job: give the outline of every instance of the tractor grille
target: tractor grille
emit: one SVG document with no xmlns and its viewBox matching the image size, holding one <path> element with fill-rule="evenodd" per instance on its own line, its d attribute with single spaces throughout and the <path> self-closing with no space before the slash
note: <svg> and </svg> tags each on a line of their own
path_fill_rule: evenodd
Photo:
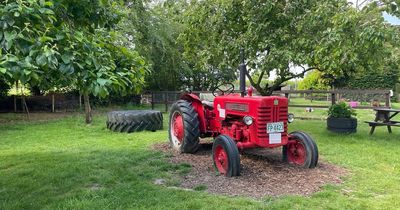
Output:
<svg viewBox="0 0 400 210">
<path fill-rule="evenodd" d="M 284 133 L 282 133 L 282 137 L 286 137 L 287 135 L 287 126 L 288 108 L 286 107 L 279 107 L 275 106 L 277 107 L 259 107 L 258 110 L 257 132 L 258 139 L 259 138 L 267 138 L 268 136 L 267 132 L 266 131 L 266 124 L 272 122 L 284 122 Z"/>
</svg>

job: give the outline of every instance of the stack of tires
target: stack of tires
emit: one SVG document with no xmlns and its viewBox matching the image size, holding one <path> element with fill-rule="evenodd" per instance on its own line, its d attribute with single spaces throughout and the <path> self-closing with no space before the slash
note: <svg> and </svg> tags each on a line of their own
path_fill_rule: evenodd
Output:
<svg viewBox="0 0 400 210">
<path fill-rule="evenodd" d="M 117 132 L 126 132 L 128 133 L 142 131 L 146 130 L 151 131 L 161 130 L 163 127 L 163 117 L 161 111 L 147 110 L 130 110 L 128 111 L 112 111 L 107 114 L 107 120 L 106 124 L 108 129 Z"/>
</svg>

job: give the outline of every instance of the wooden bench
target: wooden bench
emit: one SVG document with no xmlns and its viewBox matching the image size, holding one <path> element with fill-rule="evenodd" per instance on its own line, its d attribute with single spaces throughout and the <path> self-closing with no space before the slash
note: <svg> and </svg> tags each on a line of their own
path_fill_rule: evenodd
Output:
<svg viewBox="0 0 400 210">
<path fill-rule="evenodd" d="M 379 108 L 374 108 L 374 111 L 376 111 L 375 120 L 373 121 L 365 121 L 365 123 L 368 123 L 371 128 L 370 133 L 370 135 L 372 135 L 375 129 L 375 127 L 380 126 L 387 126 L 388 132 L 391 133 L 392 133 L 391 126 L 400 127 L 400 121 L 398 121 L 390 120 L 394 117 L 399 113 L 400 113 L 400 110 L 395 109 L 385 108 L 377 107 Z"/>
<path fill-rule="evenodd" d="M 387 126 L 388 132 L 391 133 L 392 133 L 391 126 L 393 126 L 400 127 L 400 123 L 392 121 L 386 122 L 381 122 L 369 121 L 365 121 L 365 123 L 368 123 L 371 128 L 370 133 L 368 134 L 372 135 L 374 132 L 376 126 Z"/>
</svg>

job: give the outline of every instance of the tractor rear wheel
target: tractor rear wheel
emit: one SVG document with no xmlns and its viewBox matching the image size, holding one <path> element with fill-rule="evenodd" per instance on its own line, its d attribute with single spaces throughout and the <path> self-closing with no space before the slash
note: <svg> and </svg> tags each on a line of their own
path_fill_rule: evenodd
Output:
<svg viewBox="0 0 400 210">
<path fill-rule="evenodd" d="M 282 152 L 283 156 L 283 160 L 292 164 L 300 166 L 304 168 L 313 168 L 317 166 L 318 160 L 318 149 L 316 144 L 310 136 L 304 132 L 300 131 L 296 131 L 289 134 L 290 137 L 287 145 L 283 146 Z"/>
<path fill-rule="evenodd" d="M 193 153 L 197 151 L 199 147 L 199 135 L 200 137 L 199 122 L 198 115 L 191 103 L 185 100 L 179 100 L 173 104 L 170 111 L 169 132 L 169 138 L 171 147 L 176 150 L 183 153 Z"/>
<path fill-rule="evenodd" d="M 216 169 L 219 173 L 228 177 L 236 176 L 240 176 L 240 157 L 238 149 L 235 142 L 228 136 L 224 135 L 220 135 L 215 139 L 213 144 L 212 153 L 214 165 Z"/>
</svg>

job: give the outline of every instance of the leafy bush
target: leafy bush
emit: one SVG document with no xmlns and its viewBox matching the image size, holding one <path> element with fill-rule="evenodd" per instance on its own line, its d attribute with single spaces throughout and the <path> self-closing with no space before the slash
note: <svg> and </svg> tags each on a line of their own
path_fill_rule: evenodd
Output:
<svg viewBox="0 0 400 210">
<path fill-rule="evenodd" d="M 344 102 L 339 102 L 341 103 L 331 105 L 329 108 L 328 113 L 328 117 L 339 118 L 351 118 L 352 116 L 356 116 L 355 110 L 350 107 L 349 105 Z"/>
<path fill-rule="evenodd" d="M 318 71 L 319 70 L 315 70 L 306 74 L 306 75 L 303 80 L 302 79 L 299 83 L 298 89 L 301 90 L 312 90 L 310 89 L 317 90 L 328 90 L 329 88 L 329 86 L 328 85 L 324 83 L 322 76 L 322 72 Z"/>
<path fill-rule="evenodd" d="M 0 98 L 7 96 L 9 89 L 11 88 L 10 85 L 1 79 L 0 80 Z"/>
</svg>

